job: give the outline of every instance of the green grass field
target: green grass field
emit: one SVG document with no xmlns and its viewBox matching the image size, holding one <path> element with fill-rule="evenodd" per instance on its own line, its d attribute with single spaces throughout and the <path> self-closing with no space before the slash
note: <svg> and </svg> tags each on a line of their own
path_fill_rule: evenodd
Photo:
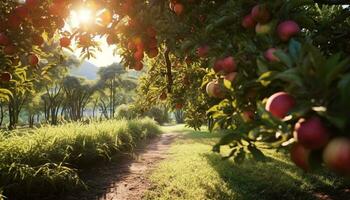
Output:
<svg viewBox="0 0 350 200">
<path fill-rule="evenodd" d="M 162 200 L 168 199 L 171 200 L 202 200 L 207 199 L 228 200 L 232 199 L 253 200 L 296 199 L 304 200 L 315 199 L 315 195 L 324 193 L 337 196 L 340 189 L 350 184 L 344 180 L 339 178 L 334 175 L 322 170 L 309 174 L 305 173 L 294 166 L 289 160 L 288 155 L 270 150 L 263 151 L 267 156 L 267 162 L 260 162 L 249 160 L 240 165 L 236 165 L 232 160 L 222 160 L 221 155 L 211 152 L 212 145 L 219 139 L 219 134 L 215 134 L 204 131 L 198 132 L 188 129 L 183 126 L 175 126 L 171 127 L 163 127 L 163 131 L 175 131 L 179 133 L 179 138 L 171 148 L 169 158 L 161 162 L 159 166 L 150 176 L 153 186 L 151 190 L 147 192 L 146 199 L 153 200 L 157 199 Z M 223 149 L 223 153 L 228 153 L 228 149 Z"/>
<path fill-rule="evenodd" d="M 81 171 L 103 162 L 108 162 L 115 156 L 132 152 L 139 142 L 161 133 L 159 128 L 155 121 L 147 118 L 128 121 L 124 120 L 114 120 L 99 122 L 95 122 L 88 124 L 74 123 L 57 126 L 49 126 L 31 130 L 24 131 L 24 130 L 7 133 L 0 133 L 0 200 L 1 198 L 1 192 L 10 199 L 42 199 L 36 195 L 45 196 L 58 194 L 76 189 L 80 189 L 85 186 L 79 176 Z"/>
</svg>

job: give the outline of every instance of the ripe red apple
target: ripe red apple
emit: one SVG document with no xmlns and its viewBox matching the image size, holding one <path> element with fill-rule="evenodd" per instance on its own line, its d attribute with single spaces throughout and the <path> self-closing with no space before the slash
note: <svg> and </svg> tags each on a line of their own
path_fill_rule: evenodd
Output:
<svg viewBox="0 0 350 200">
<path fill-rule="evenodd" d="M 167 99 L 167 93 L 166 92 L 162 92 L 159 98 L 159 99 L 163 101 Z"/>
<path fill-rule="evenodd" d="M 247 29 L 252 29 L 256 26 L 256 22 L 253 18 L 251 14 L 248 14 L 250 15 L 246 15 L 243 19 L 242 22 L 242 26 Z"/>
<path fill-rule="evenodd" d="M 4 54 L 9 55 L 14 55 L 17 51 L 16 46 L 12 45 L 7 45 L 9 46 L 5 46 L 3 50 Z"/>
<path fill-rule="evenodd" d="M 134 59 L 137 61 L 141 61 L 144 57 L 144 52 L 143 51 L 139 51 L 139 50 L 135 52 L 134 55 Z"/>
<path fill-rule="evenodd" d="M 309 164 L 310 155 L 311 151 L 303 146 L 302 144 L 298 143 L 294 143 L 290 151 L 291 159 L 296 165 L 297 166 L 306 171 L 309 171 L 310 169 L 310 162 Z"/>
<path fill-rule="evenodd" d="M 208 45 L 204 45 L 197 48 L 197 53 L 198 57 L 202 57 L 203 58 L 207 56 L 209 52 L 210 48 Z"/>
<path fill-rule="evenodd" d="M 184 9 L 184 6 L 182 4 L 178 3 L 176 3 L 173 8 L 173 9 L 177 16 L 178 14 L 178 16 L 181 15 Z"/>
<path fill-rule="evenodd" d="M 22 22 L 22 20 L 14 14 L 11 14 L 8 18 L 8 19 L 7 23 L 10 28 L 14 29 L 18 29 L 20 26 Z"/>
<path fill-rule="evenodd" d="M 159 52 L 157 48 L 153 48 L 155 49 L 151 49 L 147 51 L 147 56 L 150 58 L 155 58 L 157 55 L 158 57 L 158 54 Z"/>
<path fill-rule="evenodd" d="M 237 70 L 236 65 L 236 64 L 233 57 L 231 56 L 227 57 L 223 60 L 222 66 L 223 70 L 227 73 L 235 72 Z"/>
<path fill-rule="evenodd" d="M 250 122 L 254 119 L 254 115 L 255 115 L 253 111 L 246 111 L 242 112 L 242 117 L 245 123 L 246 122 Z"/>
<path fill-rule="evenodd" d="M 39 35 L 34 35 L 32 38 L 32 43 L 35 45 L 40 46 L 44 43 L 44 39 Z"/>
<path fill-rule="evenodd" d="M 262 5 L 257 5 L 255 6 L 254 6 L 251 12 L 252 18 L 256 21 L 263 24 L 268 22 L 270 20 L 270 16 L 271 17 L 269 12 L 266 6 Z"/>
<path fill-rule="evenodd" d="M 229 81 L 232 82 L 236 79 L 237 73 L 238 72 L 231 72 L 233 73 L 226 74 L 224 77 L 224 79 Z"/>
<path fill-rule="evenodd" d="M 134 70 L 139 71 L 141 71 L 143 68 L 143 63 L 141 62 L 136 62 L 134 66 Z"/>
<path fill-rule="evenodd" d="M 224 98 L 225 96 L 224 90 L 221 87 L 219 83 L 215 80 L 210 82 L 209 82 L 206 87 L 206 91 L 209 96 L 211 97 L 220 98 Z"/>
<path fill-rule="evenodd" d="M 259 34 L 264 35 L 262 34 L 267 34 L 271 32 L 271 25 L 269 24 L 262 24 L 258 23 L 255 28 L 256 33 Z"/>
<path fill-rule="evenodd" d="M 0 33 L 0 45 L 2 46 L 6 46 L 10 44 L 10 40 L 4 33 Z"/>
<path fill-rule="evenodd" d="M 274 55 L 274 54 L 277 49 L 275 48 L 270 48 L 264 53 L 264 57 L 269 61 L 272 62 L 276 62 L 280 61 L 279 58 Z"/>
<path fill-rule="evenodd" d="M 158 42 L 156 38 L 150 38 L 148 42 L 148 48 L 152 49 L 153 48 L 157 48 L 158 46 Z"/>
<path fill-rule="evenodd" d="M 282 41 L 287 41 L 292 37 L 296 35 L 300 32 L 300 28 L 298 24 L 295 21 L 291 20 L 287 20 L 280 23 L 277 28 L 277 33 L 279 37 Z"/>
<path fill-rule="evenodd" d="M 14 9 L 14 12 L 17 16 L 18 17 L 22 19 L 24 19 L 28 17 L 29 15 L 29 11 L 27 7 L 25 6 L 18 6 L 18 7 Z"/>
<path fill-rule="evenodd" d="M 329 169 L 333 170 L 338 173 L 348 175 L 350 175 L 350 141 L 348 138 L 340 137 L 334 139 L 330 141 L 324 150 L 323 155 L 323 159 L 326 165 Z"/>
<path fill-rule="evenodd" d="M 3 72 L 2 74 L 1 72 L 0 78 L 1 82 L 5 82 L 4 83 L 8 82 L 12 79 L 12 75 L 8 72 Z"/>
<path fill-rule="evenodd" d="M 39 62 L 39 58 L 34 54 L 32 54 L 28 56 L 28 61 L 29 65 L 35 67 Z"/>
<path fill-rule="evenodd" d="M 66 48 L 70 46 L 71 42 L 71 40 L 67 37 L 62 37 L 60 40 L 60 46 L 62 47 L 66 47 Z"/>
<path fill-rule="evenodd" d="M 294 137 L 296 141 L 303 145 L 307 148 L 312 149 L 319 149 L 326 145 L 329 140 L 329 132 L 327 128 L 324 125 L 319 117 L 315 116 L 312 117 L 308 119 L 301 118 L 295 125 L 294 132 Z"/>
<path fill-rule="evenodd" d="M 81 45 L 86 46 L 88 46 L 90 44 L 91 40 L 90 36 L 86 35 L 80 35 L 79 37 L 79 41 Z"/>
<path fill-rule="evenodd" d="M 183 108 L 183 105 L 180 103 L 176 103 L 175 106 L 176 109 L 179 110 Z"/>
<path fill-rule="evenodd" d="M 295 105 L 295 100 L 292 96 L 285 92 L 278 92 L 269 97 L 265 107 L 265 109 L 271 113 L 275 117 L 283 119 L 288 113 Z"/>
<path fill-rule="evenodd" d="M 31 9 L 37 7 L 38 3 L 38 0 L 26 0 L 25 3 L 26 6 Z"/>
<path fill-rule="evenodd" d="M 117 36 L 115 36 L 111 34 L 107 36 L 106 41 L 108 45 L 113 45 L 117 43 L 118 42 L 118 38 L 115 37 Z"/>
<path fill-rule="evenodd" d="M 223 59 L 219 59 L 215 61 L 214 66 L 213 68 L 216 73 L 218 73 L 222 71 L 223 71 Z"/>
</svg>

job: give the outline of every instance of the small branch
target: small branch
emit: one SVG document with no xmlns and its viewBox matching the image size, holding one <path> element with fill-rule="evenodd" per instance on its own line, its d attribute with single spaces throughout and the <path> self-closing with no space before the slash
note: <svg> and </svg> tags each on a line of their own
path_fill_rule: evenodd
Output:
<svg viewBox="0 0 350 200">
<path fill-rule="evenodd" d="M 315 3 L 329 5 L 350 5 L 350 0 L 314 0 Z"/>
<path fill-rule="evenodd" d="M 170 50 L 167 48 L 164 54 L 166 66 L 167 71 L 166 76 L 167 74 L 167 80 L 168 82 L 167 87 L 168 93 L 172 93 L 173 77 L 172 78 L 171 66 L 172 68 L 170 58 L 169 56 Z"/>
</svg>

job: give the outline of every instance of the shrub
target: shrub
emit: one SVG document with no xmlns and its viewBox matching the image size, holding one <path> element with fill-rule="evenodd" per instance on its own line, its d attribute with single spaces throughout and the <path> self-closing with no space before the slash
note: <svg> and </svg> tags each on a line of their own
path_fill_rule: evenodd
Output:
<svg viewBox="0 0 350 200">
<path fill-rule="evenodd" d="M 128 120 L 113 120 L 90 124 L 72 123 L 54 127 L 49 126 L 19 134 L 14 134 L 0 140 L 0 188 L 3 188 L 5 194 L 11 198 L 13 194 L 18 195 L 27 195 L 32 193 L 36 193 L 46 194 L 65 191 L 84 186 L 78 175 L 80 169 L 88 168 L 98 161 L 109 161 L 111 157 L 119 152 L 131 152 L 140 141 L 154 136 L 160 133 L 160 130 L 154 121 L 150 119 Z M 23 194 L 16 193 L 20 187 Z"/>
</svg>

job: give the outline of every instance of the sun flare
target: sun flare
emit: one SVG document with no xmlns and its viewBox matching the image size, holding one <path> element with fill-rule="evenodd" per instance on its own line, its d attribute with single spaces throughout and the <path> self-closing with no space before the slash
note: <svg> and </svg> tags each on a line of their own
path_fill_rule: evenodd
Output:
<svg viewBox="0 0 350 200">
<path fill-rule="evenodd" d="M 76 10 L 71 11 L 70 21 L 72 26 L 75 27 L 77 27 L 81 25 L 87 25 L 92 23 L 94 19 L 93 14 L 93 13 L 90 9 L 84 8 L 80 8 L 82 9 Z"/>
</svg>

